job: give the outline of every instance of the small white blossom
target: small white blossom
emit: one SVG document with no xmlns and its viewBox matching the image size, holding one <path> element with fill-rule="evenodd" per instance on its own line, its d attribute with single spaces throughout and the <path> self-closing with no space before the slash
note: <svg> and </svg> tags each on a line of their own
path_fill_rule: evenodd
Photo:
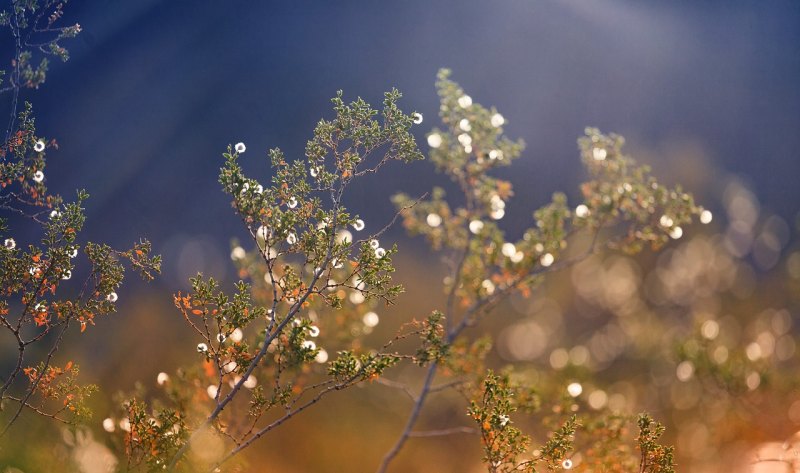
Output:
<svg viewBox="0 0 800 473">
<path fill-rule="evenodd" d="M 110 433 L 115 431 L 115 424 L 113 419 L 111 418 L 107 418 L 103 420 L 102 424 L 103 428 L 105 431 Z"/>
<path fill-rule="evenodd" d="M 581 384 L 576 382 L 573 382 L 567 386 L 567 390 L 570 396 L 574 397 L 578 397 L 583 391 L 583 388 Z"/>
<path fill-rule="evenodd" d="M 468 119 L 465 118 L 459 121 L 459 128 L 464 131 L 467 132 L 471 131 L 471 125 Z"/>
<path fill-rule="evenodd" d="M 431 227 L 435 228 L 441 225 L 442 221 L 442 219 L 439 215 L 434 213 L 431 213 L 427 215 L 426 220 L 427 224 Z"/>
<path fill-rule="evenodd" d="M 293 245 L 297 242 L 297 238 L 295 233 L 291 232 L 287 235 L 286 241 L 289 245 Z"/>
<path fill-rule="evenodd" d="M 677 239 L 681 238 L 683 234 L 683 229 L 679 226 L 674 226 L 676 227 L 672 228 L 669 234 L 671 238 L 676 239 Z"/>
<path fill-rule="evenodd" d="M 328 358 L 328 354 L 326 350 L 322 349 L 320 349 L 315 358 L 316 362 L 321 364 L 327 362 Z"/>
<path fill-rule="evenodd" d="M 16 242 L 13 238 L 9 238 L 4 240 L 4 247 L 9 250 L 13 250 L 16 246 Z"/>
<path fill-rule="evenodd" d="M 237 328 L 231 333 L 230 338 L 231 340 L 236 343 L 241 342 L 243 338 L 243 331 L 239 328 Z"/>
<path fill-rule="evenodd" d="M 484 227 L 484 223 L 482 221 L 478 220 L 472 220 L 469 224 L 469 228 L 470 232 L 474 234 L 478 234 L 483 228 Z"/>
<path fill-rule="evenodd" d="M 34 145 L 34 151 L 39 152 L 40 152 L 44 151 L 45 147 L 45 145 L 44 141 L 40 140 L 38 140 Z"/>
<path fill-rule="evenodd" d="M 498 127 L 502 126 L 505 122 L 505 120 L 503 116 L 499 113 L 494 113 L 491 117 L 490 121 L 492 126 L 497 127 Z"/>
<path fill-rule="evenodd" d="M 673 223 L 673 219 L 666 215 L 662 215 L 659 221 L 659 224 L 663 227 L 668 228 L 672 227 Z"/>
<path fill-rule="evenodd" d="M 243 259 L 246 255 L 246 252 L 242 247 L 238 246 L 233 248 L 230 255 L 231 259 L 235 261 Z"/>
<path fill-rule="evenodd" d="M 35 182 L 40 183 L 43 181 L 44 177 L 44 175 L 42 171 L 36 171 L 34 174 L 33 179 Z"/>
<path fill-rule="evenodd" d="M 376 249 L 380 247 L 380 245 L 379 241 L 375 239 L 371 239 L 369 242 L 370 247 L 374 249 Z"/>
<path fill-rule="evenodd" d="M 423 121 L 423 117 L 421 113 L 418 113 L 416 112 L 412 114 L 414 124 L 421 124 Z"/>
<path fill-rule="evenodd" d="M 209 385 L 206 391 L 208 395 L 211 399 L 215 399 L 217 395 L 218 391 L 218 387 L 215 385 Z"/>
<path fill-rule="evenodd" d="M 130 422 L 128 418 L 124 418 L 120 420 L 118 424 L 121 429 L 126 432 L 130 432 L 131 430 L 131 426 Z"/>
<path fill-rule="evenodd" d="M 307 340 L 302 343 L 303 348 L 310 350 L 315 350 L 316 348 L 316 343 L 310 340 Z"/>
<path fill-rule="evenodd" d="M 111 292 L 106 296 L 106 300 L 113 303 L 114 301 L 115 303 L 118 299 L 118 295 L 115 292 Z"/>
<path fill-rule="evenodd" d="M 503 218 L 505 214 L 505 210 L 501 208 L 499 209 L 494 210 L 490 213 L 490 217 L 495 220 L 499 220 Z"/>
<path fill-rule="evenodd" d="M 338 232 L 337 233 L 336 238 L 336 242 L 341 244 L 347 242 L 352 242 L 353 238 L 352 233 L 345 229 L 343 229 Z"/>
<path fill-rule="evenodd" d="M 257 380 L 255 376 L 251 375 L 244 381 L 243 386 L 248 389 L 252 389 L 256 387 L 257 383 Z"/>
<path fill-rule="evenodd" d="M 512 243 L 504 243 L 502 246 L 501 251 L 503 255 L 510 258 L 511 257 L 515 255 L 517 251 L 515 245 Z"/>
<path fill-rule="evenodd" d="M 564 459 L 562 462 L 562 467 L 565 469 L 571 469 L 573 465 L 573 463 L 571 459 Z"/>
<path fill-rule="evenodd" d="M 470 154 L 471 153 L 473 149 L 471 145 L 465 145 L 463 149 L 466 154 Z"/>
<path fill-rule="evenodd" d="M 592 155 L 594 160 L 598 161 L 602 161 L 606 159 L 607 153 L 607 151 L 603 148 L 593 148 Z"/>
<path fill-rule="evenodd" d="M 379 316 L 374 312 L 368 312 L 362 317 L 362 321 L 366 327 L 370 327 L 371 328 L 377 326 L 379 322 Z"/>
<path fill-rule="evenodd" d="M 442 136 L 437 133 L 433 133 L 429 135 L 428 135 L 427 139 L 428 145 L 432 148 L 438 148 L 441 146 L 442 142 Z"/>
<path fill-rule="evenodd" d="M 236 152 L 240 154 L 244 153 L 246 150 L 246 146 L 243 142 L 239 142 L 234 147 Z"/>
<path fill-rule="evenodd" d="M 204 343 L 199 343 L 196 348 L 199 353 L 206 353 L 208 350 L 208 346 Z"/>
<path fill-rule="evenodd" d="M 540 264 L 545 267 L 548 267 L 552 265 L 554 261 L 554 257 L 551 253 L 547 253 L 543 255 L 542 255 L 540 259 Z"/>
<path fill-rule="evenodd" d="M 468 95 L 462 95 L 458 100 L 458 105 L 463 108 L 467 108 L 471 106 L 473 102 L 472 103 L 472 98 Z"/>
<path fill-rule="evenodd" d="M 352 226 L 356 231 L 360 231 L 364 229 L 365 227 L 365 222 L 361 219 L 356 219 Z"/>
<path fill-rule="evenodd" d="M 227 338 L 224 333 L 219 333 L 216 338 L 219 343 L 224 343 Z"/>
<path fill-rule="evenodd" d="M 375 249 L 375 254 L 376 258 L 380 259 L 384 257 L 386 254 L 386 253 L 385 249 L 378 247 L 380 248 Z"/>
<path fill-rule="evenodd" d="M 78 252 L 77 248 L 72 248 L 69 254 L 70 259 L 71 258 L 75 258 L 77 256 Z"/>
<path fill-rule="evenodd" d="M 575 212 L 576 216 L 580 218 L 584 218 L 588 217 L 590 213 L 589 209 L 585 204 L 581 204 L 576 207 Z"/>
<path fill-rule="evenodd" d="M 711 222 L 713 218 L 713 214 L 709 211 L 707 210 L 703 210 L 700 215 L 699 219 L 701 223 L 706 224 L 710 223 Z"/>
<path fill-rule="evenodd" d="M 518 263 L 524 259 L 524 253 L 518 250 L 515 254 L 510 257 L 510 260 L 514 263 Z"/>
<path fill-rule="evenodd" d="M 256 237 L 259 239 L 264 240 L 268 239 L 271 235 L 271 233 L 270 228 L 265 225 L 260 225 L 256 232 Z"/>
<path fill-rule="evenodd" d="M 156 380 L 158 385 L 163 385 L 169 381 L 169 376 L 168 374 L 164 372 L 160 372 L 157 376 Z"/>
<path fill-rule="evenodd" d="M 309 171 L 310 176 L 315 178 L 317 177 L 319 173 L 319 169 L 315 167 L 311 167 Z"/>
<path fill-rule="evenodd" d="M 320 333 L 320 331 L 319 327 L 315 326 L 310 326 L 309 329 L 309 336 L 313 337 L 317 337 Z"/>
<path fill-rule="evenodd" d="M 62 275 L 61 279 L 64 280 L 68 280 L 70 279 L 72 275 L 70 270 L 65 270 Z"/>
<path fill-rule="evenodd" d="M 49 216 L 51 219 L 59 217 L 62 214 L 56 210 L 52 210 L 49 215 Z"/>
<path fill-rule="evenodd" d="M 465 146 L 471 145 L 472 141 L 472 139 L 470 135 L 466 133 L 463 133 L 457 136 L 458 142 Z"/>
<path fill-rule="evenodd" d="M 510 421 L 510 417 L 507 415 L 500 415 L 499 418 L 501 427 L 505 427 L 508 423 Z"/>
<path fill-rule="evenodd" d="M 491 160 L 503 160 L 504 156 L 502 150 L 498 150 L 494 149 L 490 151 L 488 155 Z"/>
<path fill-rule="evenodd" d="M 287 203 L 287 206 L 292 209 L 296 207 L 298 204 L 298 202 L 295 197 L 290 197 L 290 198 Z"/>
</svg>

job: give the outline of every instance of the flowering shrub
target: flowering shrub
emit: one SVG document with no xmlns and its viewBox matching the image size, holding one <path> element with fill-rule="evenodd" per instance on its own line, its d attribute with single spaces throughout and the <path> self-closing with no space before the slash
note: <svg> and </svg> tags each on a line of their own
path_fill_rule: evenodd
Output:
<svg viewBox="0 0 800 473">
<path fill-rule="evenodd" d="M 68 424 L 77 422 L 87 417 L 86 398 L 98 388 L 77 383 L 78 366 L 70 361 L 57 366 L 54 359 L 56 351 L 69 351 L 62 342 L 69 327 L 84 331 L 102 317 L 115 311 L 118 290 L 123 278 L 123 260 L 148 280 L 159 270 L 160 258 L 150 255 L 150 243 L 143 241 L 124 251 L 115 250 L 103 244 L 81 241 L 79 236 L 85 219 L 82 204 L 89 195 L 83 190 L 78 191 L 75 202 L 65 202 L 62 197 L 48 192 L 45 171 L 47 152 L 57 149 L 57 142 L 37 133 L 32 106 L 26 102 L 20 112 L 17 107 L 20 88 L 38 88 L 45 81 L 49 55 L 67 60 L 68 51 L 59 44 L 64 39 L 74 37 L 80 30 L 79 25 L 57 27 L 65 2 L 48 1 L 43 3 L 14 1 L 10 11 L 0 11 L 0 25 L 9 30 L 15 45 L 11 71 L 0 71 L 4 83 L 0 93 L 11 95 L 10 120 L 0 152 L 0 228 L 0 326 L 16 345 L 16 359 L 0 380 L 0 405 L 3 415 L 0 437 L 6 435 L 22 413 L 27 410 Z M 18 230 L 24 226 L 34 226 L 41 235 L 39 243 L 12 236 L 12 225 Z M 81 248 L 88 264 L 82 267 L 77 264 Z M 35 67 L 32 62 L 40 56 L 41 60 Z"/>
<path fill-rule="evenodd" d="M 560 193 L 534 212 L 531 226 L 514 239 L 500 225 L 513 194 L 512 185 L 492 174 L 521 156 L 525 144 L 504 135 L 505 117 L 494 109 L 480 106 L 443 70 L 438 77 L 441 125 L 426 135 L 430 162 L 458 190 L 455 199 L 438 186 L 422 197 L 394 195 L 397 214 L 382 221 L 368 221 L 343 203 L 353 181 L 423 157 L 410 130 L 423 122 L 422 114 L 402 112 L 397 91 L 388 92 L 379 110 L 360 99 L 347 103 L 340 92 L 333 100 L 333 117 L 318 122 L 301 161 L 289 159 L 278 149 L 271 150 L 272 181 L 262 183 L 244 173 L 241 162 L 250 156 L 244 142 L 227 147 L 218 180 L 251 238 L 250 244 L 232 243 L 231 254 L 241 279 L 231 291 L 212 278 L 196 275 L 189 291 L 174 294 L 175 309 L 194 333 L 197 363 L 170 373 L 153 373 L 160 390 L 154 393 L 140 387 L 119 402 L 119 410 L 101 422 L 130 469 L 196 471 L 243 468 L 242 451 L 329 396 L 360 384 L 378 384 L 402 391 L 414 401 L 407 422 L 377 468 L 386 472 L 410 439 L 469 433 L 478 437 L 488 472 L 555 470 L 673 472 L 674 450 L 659 443 L 664 427 L 647 415 L 631 416 L 607 405 L 602 390 L 583 397 L 585 382 L 544 375 L 532 383 L 519 366 L 499 367 L 489 357 L 495 342 L 482 327 L 492 315 L 502 313 L 511 297 L 531 297 L 551 273 L 569 268 L 579 273 L 604 249 L 632 255 L 647 248 L 657 250 L 680 238 L 694 217 L 707 224 L 712 216 L 679 187 L 666 187 L 624 153 L 622 137 L 589 128 L 578 141 L 580 158 L 588 177 L 575 204 Z M 150 280 L 161 263 L 145 240 L 124 251 L 80 240 L 85 192 L 69 203 L 46 190 L 45 157 L 58 143 L 37 134 L 30 104 L 17 108 L 18 91 L 45 83 L 48 55 L 68 58 L 59 42 L 80 32 L 80 26 L 56 27 L 64 2 L 17 2 L 0 17 L 17 44 L 11 70 L 3 73 L 12 105 L 10 123 L 0 153 L 0 280 L 0 323 L 16 342 L 19 356 L 0 389 L 4 435 L 25 411 L 74 424 L 89 416 L 85 399 L 99 388 L 79 383 L 76 363 L 54 361 L 55 351 L 70 353 L 62 338 L 70 326 L 82 332 L 115 310 L 125 263 Z M 397 247 L 388 241 L 387 230 L 398 222 L 443 255 L 450 271 L 443 284 L 445 303 L 401 326 L 383 344 L 371 345 L 365 338 L 382 322 L 378 306 L 402 301 L 403 288 L 392 280 Z M 719 323 L 709 318 L 677 346 L 677 376 L 682 382 L 700 374 L 730 396 L 744 395 L 758 387 L 768 370 L 760 346 L 730 355 L 718 355 Z M 438 393 L 455 391 L 465 422 L 433 430 L 417 430 L 427 402 Z M 39 243 L 26 242 L 10 229 L 32 224 L 43 233 Z M 417 379 L 392 379 L 401 364 L 419 367 Z M 89 265 L 77 265 L 81 249 Z"/>
</svg>

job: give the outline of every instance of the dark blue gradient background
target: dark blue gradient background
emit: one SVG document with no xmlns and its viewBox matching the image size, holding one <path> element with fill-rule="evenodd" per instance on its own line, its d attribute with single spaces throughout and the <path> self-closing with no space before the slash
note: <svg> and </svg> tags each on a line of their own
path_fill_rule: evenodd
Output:
<svg viewBox="0 0 800 473">
<path fill-rule="evenodd" d="M 465 0 L 345 1 L 106 1 L 70 2 L 67 20 L 80 22 L 85 32 L 71 42 L 72 60 L 54 65 L 45 87 L 25 94 L 36 106 L 39 133 L 59 140 L 62 149 L 49 155 L 48 177 L 52 187 L 68 196 L 79 186 L 89 191 L 87 236 L 122 247 L 144 235 L 165 255 L 167 283 L 181 281 L 184 271 L 195 267 L 225 275 L 229 237 L 244 234 L 215 180 L 226 144 L 244 141 L 249 148 L 244 157 L 246 170 L 267 179 L 266 149 L 279 146 L 291 157 L 300 157 L 316 120 L 330 115 L 329 98 L 342 88 L 349 99 L 361 96 L 377 105 L 383 91 L 395 86 L 405 94 L 402 105 L 426 116 L 417 138 L 425 151 L 424 131 L 436 125 L 437 101 L 433 84 L 438 67 L 448 67 L 477 102 L 498 107 L 508 121 L 507 134 L 525 139 L 529 148 L 513 169 L 505 171 L 517 190 L 505 222 L 511 231 L 529 225 L 529 212 L 556 190 L 574 191 L 582 176 L 574 142 L 587 124 L 623 134 L 648 163 L 687 183 L 702 198 L 709 183 L 730 173 L 748 181 L 763 205 L 792 222 L 799 208 L 800 154 L 800 1 L 777 1 Z M 354 210 L 374 220 L 390 219 L 389 195 L 397 189 L 419 194 L 438 180 L 427 163 L 395 167 L 382 176 L 362 183 L 350 198 Z M 692 176 L 702 171 L 712 176 L 693 183 Z M 197 251 L 180 253 L 190 241 Z M 183 257 L 183 270 L 169 270 Z M 687 160 L 679 150 L 692 150 Z"/>
</svg>

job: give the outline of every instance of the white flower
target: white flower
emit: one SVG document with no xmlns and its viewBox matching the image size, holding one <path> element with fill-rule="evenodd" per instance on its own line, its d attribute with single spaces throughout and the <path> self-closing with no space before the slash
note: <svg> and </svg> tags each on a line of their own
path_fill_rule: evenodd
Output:
<svg viewBox="0 0 800 473">
<path fill-rule="evenodd" d="M 490 214 L 490 217 L 495 220 L 499 220 L 503 218 L 505 213 L 504 209 L 500 208 L 500 209 L 493 210 Z"/>
<path fill-rule="evenodd" d="M 297 206 L 298 202 L 295 197 L 290 197 L 287 204 L 288 207 L 293 209 L 294 208 Z"/>
<path fill-rule="evenodd" d="M 316 177 L 317 177 L 319 173 L 319 169 L 316 167 L 311 167 L 309 171 L 310 176 L 315 178 Z"/>
<path fill-rule="evenodd" d="M 369 244 L 371 248 L 376 249 L 380 247 L 380 244 L 378 240 L 374 239 L 373 239 L 369 241 Z"/>
<path fill-rule="evenodd" d="M 434 213 L 431 213 L 427 215 L 426 221 L 428 225 L 434 228 L 435 228 L 441 225 L 442 221 L 442 219 L 439 215 Z"/>
<path fill-rule="evenodd" d="M 484 223 L 482 221 L 478 220 L 472 220 L 469 224 L 469 228 L 470 232 L 474 234 L 478 234 L 483 228 L 484 227 Z"/>
<path fill-rule="evenodd" d="M 554 257 L 551 253 L 547 253 L 543 255 L 542 255 L 540 259 L 540 264 L 545 267 L 548 267 L 552 265 L 554 261 Z"/>
<path fill-rule="evenodd" d="M 208 346 L 204 343 L 199 343 L 196 348 L 199 353 L 206 353 L 208 350 Z"/>
<path fill-rule="evenodd" d="M 240 153 L 244 153 L 246 150 L 246 146 L 243 142 L 239 142 L 234 147 L 236 152 L 242 154 Z"/>
<path fill-rule="evenodd" d="M 77 256 L 78 252 L 77 248 L 72 248 L 69 254 L 70 259 L 71 258 L 75 258 Z"/>
<path fill-rule="evenodd" d="M 103 420 L 102 424 L 103 428 L 105 431 L 110 433 L 115 431 L 115 424 L 113 419 L 111 418 L 107 418 Z"/>
<path fill-rule="evenodd" d="M 562 462 L 562 467 L 565 469 L 571 469 L 573 465 L 573 463 L 571 459 L 564 459 Z"/>
<path fill-rule="evenodd" d="M 377 326 L 379 322 L 379 316 L 374 312 L 368 312 L 362 317 L 362 321 L 366 327 L 370 327 L 371 328 Z"/>
<path fill-rule="evenodd" d="M 242 247 L 238 246 L 233 248 L 230 255 L 231 259 L 235 261 L 243 259 L 246 255 L 246 252 Z"/>
<path fill-rule="evenodd" d="M 683 229 L 679 226 L 675 226 L 669 233 L 670 237 L 674 239 L 678 239 L 682 237 L 683 233 Z"/>
<path fill-rule="evenodd" d="M 662 215 L 659 221 L 659 224 L 663 227 L 667 228 L 672 227 L 673 223 L 674 223 L 672 219 L 670 217 L 666 215 Z"/>
<path fill-rule="evenodd" d="M 590 214 L 589 208 L 585 205 L 581 204 L 576 207 L 575 212 L 576 216 L 580 218 L 585 218 L 589 216 Z"/>
<path fill-rule="evenodd" d="M 487 279 L 483 281 L 482 280 L 481 286 L 486 290 L 487 294 L 492 295 L 495 290 L 495 284 L 491 281 Z"/>
<path fill-rule="evenodd" d="M 271 235 L 271 233 L 270 228 L 265 225 L 260 225 L 256 232 L 256 237 L 259 239 L 264 240 L 268 239 Z"/>
<path fill-rule="evenodd" d="M 252 389 L 256 387 L 257 383 L 257 380 L 255 376 L 251 375 L 244 381 L 243 386 L 248 389 Z"/>
<path fill-rule="evenodd" d="M 169 381 L 169 376 L 168 374 L 164 372 L 160 372 L 157 376 L 156 380 L 158 385 L 163 385 Z"/>
<path fill-rule="evenodd" d="M 461 133 L 457 138 L 459 142 L 460 143 L 464 146 L 466 146 L 471 145 L 472 141 L 472 140 L 471 136 L 466 133 Z"/>
<path fill-rule="evenodd" d="M 603 148 L 593 148 L 592 154 L 594 160 L 599 161 L 605 160 L 607 155 L 607 151 Z"/>
<path fill-rule="evenodd" d="M 581 384 L 576 382 L 573 382 L 567 386 L 567 390 L 570 396 L 575 397 L 577 397 L 582 393 L 583 389 Z"/>
<path fill-rule="evenodd" d="M 313 337 L 317 337 L 320 333 L 320 329 L 316 326 L 310 326 L 309 329 L 309 336 Z"/>
<path fill-rule="evenodd" d="M 350 242 L 354 241 L 353 240 L 353 238 L 352 233 L 345 229 L 343 229 L 338 232 L 337 233 L 336 238 L 336 242 L 340 244 Z"/>
<path fill-rule="evenodd" d="M 16 247 L 16 243 L 14 239 L 13 238 L 9 238 L 4 241 L 4 245 L 6 249 L 11 250 L 12 250 Z"/>
<path fill-rule="evenodd" d="M 237 328 L 231 333 L 230 338 L 231 340 L 236 343 L 240 342 L 243 338 L 243 331 L 239 328 Z"/>
<path fill-rule="evenodd" d="M 304 349 L 312 350 L 312 351 L 316 349 L 316 343 L 310 340 L 305 340 L 302 345 Z"/>
<path fill-rule="evenodd" d="M 227 337 L 222 333 L 219 333 L 217 336 L 217 341 L 220 343 L 224 343 Z"/>
<path fill-rule="evenodd" d="M 51 219 L 59 217 L 62 214 L 56 210 L 52 210 L 49 215 L 49 216 Z"/>
<path fill-rule="evenodd" d="M 106 296 L 106 300 L 113 303 L 114 301 L 115 303 L 118 299 L 118 295 L 115 292 L 111 292 Z"/>
<path fill-rule="evenodd" d="M 713 218 L 713 214 L 709 211 L 704 209 L 701 213 L 699 218 L 701 223 L 706 224 L 707 224 L 711 222 Z"/>
<path fill-rule="evenodd" d="M 376 258 L 380 259 L 384 257 L 386 254 L 386 253 L 385 249 L 378 247 L 380 248 L 375 249 L 375 254 Z"/>
<path fill-rule="evenodd" d="M 40 152 L 44 151 L 45 147 L 45 145 L 44 141 L 40 140 L 38 140 L 34 145 L 34 151 L 39 152 Z"/>
<path fill-rule="evenodd" d="M 464 152 L 468 154 L 470 154 L 471 153 L 473 148 L 472 147 L 471 145 L 465 145 L 464 148 Z"/>
<path fill-rule="evenodd" d="M 120 420 L 118 424 L 121 429 L 126 432 L 130 432 L 131 430 L 131 426 L 130 422 L 128 418 L 124 418 Z"/>
<path fill-rule="evenodd" d="M 68 280 L 70 279 L 72 275 L 70 270 L 65 270 L 62 275 L 61 279 L 64 280 Z"/>
<path fill-rule="evenodd" d="M 441 146 L 442 142 L 442 136 L 437 133 L 431 133 L 427 138 L 428 145 L 432 148 L 438 148 Z"/>
<path fill-rule="evenodd" d="M 504 243 L 502 246 L 501 251 L 503 255 L 510 258 L 511 257 L 515 255 L 517 251 L 515 245 L 512 243 Z"/>
<path fill-rule="evenodd" d="M 471 131 L 471 125 L 468 119 L 465 118 L 459 121 L 459 128 L 464 131 L 467 132 Z"/>
<path fill-rule="evenodd" d="M 524 253 L 518 250 L 515 254 L 510 257 L 510 260 L 514 263 L 518 263 L 524 259 Z"/>
<path fill-rule="evenodd" d="M 356 219 L 352 226 L 356 231 L 360 231 L 364 229 L 365 227 L 365 222 L 361 219 Z"/>
<path fill-rule="evenodd" d="M 507 415 L 500 415 L 499 418 L 500 422 L 500 426 L 504 427 L 505 426 L 507 425 L 510 420 L 510 417 Z"/>
<path fill-rule="evenodd" d="M 490 121 L 492 126 L 497 127 L 498 127 L 502 126 L 505 122 L 505 120 L 503 116 L 499 113 L 494 113 L 491 117 Z"/>
<path fill-rule="evenodd" d="M 344 266 L 344 262 L 341 260 L 337 258 L 335 258 L 332 260 L 332 264 L 333 268 L 338 269 L 343 267 Z"/>
<path fill-rule="evenodd" d="M 321 364 L 327 362 L 328 358 L 328 354 L 326 350 L 322 349 L 320 349 L 315 358 L 316 362 Z"/>
<path fill-rule="evenodd" d="M 33 179 L 35 182 L 40 183 L 43 181 L 44 177 L 44 175 L 42 171 L 36 171 L 34 174 Z"/>
<path fill-rule="evenodd" d="M 211 399 L 215 399 L 217 395 L 218 391 L 218 387 L 215 385 L 209 385 L 206 390 L 208 395 Z"/>
<path fill-rule="evenodd" d="M 468 95 L 462 95 L 458 100 L 458 104 L 460 107 L 465 108 L 470 107 L 472 104 L 472 98 Z"/>
<path fill-rule="evenodd" d="M 290 232 L 287 236 L 286 241 L 289 245 L 293 245 L 297 242 L 297 238 L 295 234 L 296 233 Z"/>
<path fill-rule="evenodd" d="M 491 160 L 503 160 L 504 156 L 502 150 L 497 150 L 495 149 L 490 151 L 488 155 Z"/>
<path fill-rule="evenodd" d="M 349 298 L 350 302 L 355 305 L 359 305 L 365 301 L 365 297 L 361 292 L 357 291 L 354 291 L 350 293 Z"/>
<path fill-rule="evenodd" d="M 416 112 L 412 114 L 414 124 L 421 124 L 423 121 L 423 117 L 421 113 L 418 113 Z"/>
</svg>

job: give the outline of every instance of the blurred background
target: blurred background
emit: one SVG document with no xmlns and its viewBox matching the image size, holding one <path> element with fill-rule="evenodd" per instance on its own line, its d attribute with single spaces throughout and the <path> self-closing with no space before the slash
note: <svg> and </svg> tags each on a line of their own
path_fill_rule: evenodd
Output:
<svg viewBox="0 0 800 473">
<path fill-rule="evenodd" d="M 347 100 L 360 96 L 377 106 L 384 91 L 397 87 L 404 95 L 401 106 L 425 115 L 417 140 L 426 152 L 424 130 L 437 125 L 436 70 L 446 66 L 476 102 L 497 107 L 507 120 L 506 135 L 527 141 L 524 157 L 497 174 L 513 182 L 515 193 L 502 224 L 513 240 L 532 223 L 531 212 L 559 189 L 575 200 L 583 174 L 575 142 L 587 125 L 626 136 L 628 154 L 651 166 L 664 182 L 683 184 L 715 217 L 709 225 L 690 228 L 663 252 L 634 258 L 604 253 L 552 278 L 528 300 L 515 300 L 486 326 L 499 338 L 491 356 L 496 364 L 516 362 L 532 379 L 561 372 L 564 379 L 586 379 L 583 396 L 590 407 L 647 410 L 668 426 L 667 442 L 677 445 L 679 472 L 724 472 L 750 463 L 760 449 L 762 458 L 794 454 L 783 442 L 800 428 L 796 341 L 800 311 L 800 185 L 800 3 L 794 0 L 754 1 L 489 0 L 376 2 L 111 1 L 68 4 L 64 23 L 79 22 L 84 31 L 67 45 L 73 57 L 65 64 L 53 64 L 46 85 L 23 96 L 34 104 L 39 134 L 57 139 L 61 149 L 48 154 L 48 186 L 68 198 L 80 187 L 90 192 L 84 238 L 122 248 L 145 236 L 164 257 L 163 276 L 147 286 L 130 277 L 120 294 L 119 312 L 85 333 L 80 359 L 84 377 L 106 388 L 95 397 L 94 439 L 104 443 L 100 421 L 113 409 L 112 395 L 139 382 L 156 390 L 156 374 L 194 360 L 196 341 L 172 305 L 172 293 L 188 288 L 188 278 L 200 271 L 232 284 L 238 277 L 229 256 L 231 239 L 247 235 L 216 182 L 222 153 L 229 143 L 245 142 L 245 171 L 266 181 L 270 174 L 266 152 L 274 146 L 299 159 L 318 119 L 331 116 L 329 99 L 341 88 Z M 402 394 L 371 384 L 328 401 L 269 436 L 248 454 L 259 471 L 305 472 L 371 471 L 399 433 L 410 406 Z M 383 340 L 408 318 L 422 317 L 443 302 L 439 284 L 446 271 L 422 241 L 408 238 L 398 225 L 385 237 L 399 243 L 398 278 L 409 293 L 390 309 L 383 308 L 374 340 Z M 399 190 L 416 196 L 443 182 L 426 161 L 391 169 L 356 186 L 347 203 L 377 229 L 394 214 L 389 197 Z M 411 442 L 398 459 L 396 471 L 481 471 L 478 438 L 461 436 Z M 742 396 L 724 396 L 699 378 L 698 354 L 706 354 L 711 367 L 741 357 Z M 1 449 L 0 464 L 42 472 L 54 452 Z M 424 424 L 466 422 L 465 409 L 445 401 L 429 404 Z M 54 435 L 52 426 L 30 416 L 18 426 L 14 445 Z M 54 439 L 55 450 L 67 452 L 77 439 Z"/>
</svg>

